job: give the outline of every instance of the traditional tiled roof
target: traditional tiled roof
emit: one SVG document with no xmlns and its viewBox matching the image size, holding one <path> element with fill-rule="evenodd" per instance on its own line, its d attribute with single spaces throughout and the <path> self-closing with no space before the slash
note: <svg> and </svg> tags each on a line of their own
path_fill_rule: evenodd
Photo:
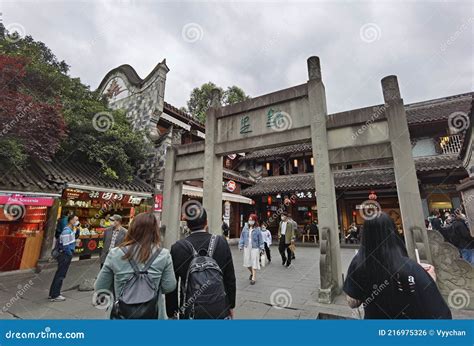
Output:
<svg viewBox="0 0 474 346">
<path fill-rule="evenodd" d="M 162 66 L 169 71 L 169 69 L 166 63 L 166 59 L 162 59 L 164 60 L 158 63 L 152 71 L 143 79 L 141 78 L 133 67 L 127 64 L 121 65 L 109 71 L 104 77 L 96 90 L 101 90 L 105 85 L 111 76 L 118 72 L 122 72 L 127 78 L 130 83 L 135 86 L 140 87 L 145 84 L 148 80 L 152 78 L 158 69 L 162 67 Z"/>
<path fill-rule="evenodd" d="M 389 186 L 395 184 L 395 178 L 393 168 L 369 168 L 365 169 L 338 171 L 334 172 L 335 189 L 358 188 L 368 188 Z M 278 176 L 266 177 L 261 179 L 254 185 L 243 190 L 242 194 L 246 196 L 251 196 L 282 193 L 310 190 L 314 191 L 314 177 L 313 173 L 301 174 Z M 462 164 L 456 155 L 440 155 L 425 157 L 419 157 L 415 158 L 415 165 L 418 172 L 423 172 L 439 170 L 449 170 L 461 168 Z"/>
<path fill-rule="evenodd" d="M 176 107 L 165 101 L 164 104 L 164 112 L 178 117 L 181 120 L 187 122 L 191 122 L 198 127 L 200 127 L 201 132 L 204 132 L 205 128 L 205 124 L 201 122 L 190 114 Z"/>
<path fill-rule="evenodd" d="M 144 193 L 151 193 L 155 190 L 150 185 L 138 178 L 134 177 L 132 181 L 128 182 L 106 177 L 101 174 L 100 168 L 95 166 L 67 161 L 68 162 L 53 162 L 37 161 L 38 165 L 44 173 L 48 181 L 58 183 L 80 185 L 126 191 Z"/>
<path fill-rule="evenodd" d="M 11 167 L 0 172 L 0 190 L 4 191 L 21 192 L 28 192 L 45 193 L 58 194 L 62 192 L 63 184 L 52 182 L 47 179 L 46 175 L 35 162 L 31 162 L 21 169 Z"/>
<path fill-rule="evenodd" d="M 471 111 L 474 93 L 466 93 L 458 95 L 432 100 L 405 105 L 408 124 L 413 126 L 415 125 L 447 120 L 451 114 L 458 112 L 462 112 L 469 115 Z M 272 158 L 276 158 L 280 156 L 296 153 L 307 152 L 311 152 L 312 148 L 311 141 L 303 143 L 267 149 L 259 150 L 249 154 L 242 158 L 241 161 L 245 161 L 257 159 Z"/>
<path fill-rule="evenodd" d="M 223 174 L 224 178 L 225 178 L 238 181 L 239 182 L 250 185 L 255 183 L 255 179 L 246 176 L 242 174 L 242 173 L 227 169 L 223 169 Z"/>
<path fill-rule="evenodd" d="M 312 172 L 306 174 L 302 174 L 278 176 L 266 177 L 261 179 L 254 185 L 243 190 L 242 193 L 245 196 L 251 196 L 294 192 L 301 191 L 315 191 L 314 176 Z M 378 170 L 363 170 L 339 172 L 334 172 L 334 177 L 336 189 L 351 188 L 363 188 L 365 187 L 370 188 L 391 185 L 395 183 L 394 173 L 392 169 L 382 169 Z"/>
<path fill-rule="evenodd" d="M 80 164 L 73 162 L 67 162 L 63 163 L 55 162 L 49 162 L 36 160 L 28 163 L 22 170 L 14 168 L 2 171 L 0 182 L 0 190 L 22 192 L 61 193 L 67 184 L 81 185 L 99 188 L 113 189 L 123 191 L 139 193 L 153 193 L 153 188 L 142 180 L 135 178 L 130 182 L 126 182 L 102 176 L 99 168 L 90 165 Z"/>
<path fill-rule="evenodd" d="M 461 168 L 463 167 L 462 162 L 459 158 L 457 154 L 445 154 L 441 155 L 438 155 L 419 157 L 414 158 L 416 169 L 419 172 L 423 172 L 439 170 L 451 170 Z"/>
<path fill-rule="evenodd" d="M 448 119 L 450 115 L 456 112 L 461 112 L 470 115 L 472 100 L 474 93 L 466 93 L 462 94 L 438 99 L 405 105 L 405 108 L 407 116 L 407 120 L 409 124 L 422 124 L 431 122 L 444 121 Z"/>
<path fill-rule="evenodd" d="M 246 161 L 253 160 L 259 158 L 277 158 L 280 156 L 297 153 L 311 152 L 312 148 L 311 142 L 302 143 L 265 149 L 256 151 L 246 155 L 246 156 L 240 158 L 241 161 Z"/>
</svg>

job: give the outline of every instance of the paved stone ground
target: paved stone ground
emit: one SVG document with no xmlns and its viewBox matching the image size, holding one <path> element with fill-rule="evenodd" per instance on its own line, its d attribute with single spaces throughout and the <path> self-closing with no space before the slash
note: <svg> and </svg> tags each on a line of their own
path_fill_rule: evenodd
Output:
<svg viewBox="0 0 474 346">
<path fill-rule="evenodd" d="M 319 282 L 319 249 L 314 247 L 298 247 L 294 264 L 289 268 L 282 266 L 280 257 L 276 246 L 271 248 L 274 261 L 269 265 L 258 272 L 256 285 L 250 285 L 248 278 L 249 274 L 247 269 L 242 266 L 242 255 L 234 245 L 232 249 L 237 279 L 237 302 L 235 312 L 235 319 L 315 319 L 320 314 L 336 315 L 354 318 L 354 313 L 348 308 L 343 295 L 339 296 L 332 305 L 317 304 L 317 293 Z M 55 264 L 50 265 L 40 273 L 25 272 L 0 276 L 0 319 L 103 319 L 108 317 L 107 313 L 92 306 L 92 292 L 82 292 L 77 290 L 78 286 L 86 279 L 93 279 L 97 274 L 99 267 L 98 258 L 84 261 L 73 262 L 63 286 L 63 295 L 67 298 L 66 302 L 51 303 L 47 299 L 49 287 L 55 270 Z M 343 248 L 341 250 L 343 271 L 345 274 L 350 261 L 354 255 L 354 249 Z M 474 312 L 452 311 L 456 318 L 474 318 Z M 285 308 L 275 308 L 271 303 L 289 305 Z"/>
</svg>

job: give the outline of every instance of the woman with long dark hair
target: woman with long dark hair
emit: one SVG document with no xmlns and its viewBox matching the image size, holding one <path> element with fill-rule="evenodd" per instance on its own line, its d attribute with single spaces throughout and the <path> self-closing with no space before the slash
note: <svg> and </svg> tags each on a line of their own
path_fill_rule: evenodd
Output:
<svg viewBox="0 0 474 346">
<path fill-rule="evenodd" d="M 383 213 L 371 220 L 366 220 L 364 224 L 360 249 L 350 264 L 343 289 L 347 296 L 348 304 L 352 309 L 363 305 L 366 319 L 451 319 L 451 313 L 432 278 L 422 266 L 408 257 L 405 246 L 397 234 L 395 224 L 387 214 Z"/>
<path fill-rule="evenodd" d="M 253 286 L 256 282 L 256 270 L 260 270 L 260 255 L 264 250 L 264 243 L 262 233 L 260 228 L 258 222 L 256 214 L 250 214 L 248 221 L 243 228 L 239 242 L 239 250 L 244 250 L 243 257 L 243 266 L 247 268 L 250 272 L 249 280 Z"/>
<path fill-rule="evenodd" d="M 169 250 L 160 247 L 160 231 L 157 219 L 152 213 L 143 213 L 136 216 L 132 222 L 123 243 L 109 251 L 104 264 L 98 275 L 95 285 L 96 294 L 98 294 L 102 301 L 97 301 L 98 304 L 106 302 L 107 304 L 111 303 L 110 298 L 104 298 L 105 293 L 111 292 L 115 297 L 119 297 L 121 290 L 133 276 L 135 272 L 134 269 L 135 264 L 140 271 L 145 271 L 145 267 L 150 266 L 146 271 L 151 279 L 159 296 L 157 300 L 157 314 L 155 318 L 166 319 L 166 313 L 163 294 L 172 292 L 176 287 L 176 281 L 171 256 Z"/>
</svg>

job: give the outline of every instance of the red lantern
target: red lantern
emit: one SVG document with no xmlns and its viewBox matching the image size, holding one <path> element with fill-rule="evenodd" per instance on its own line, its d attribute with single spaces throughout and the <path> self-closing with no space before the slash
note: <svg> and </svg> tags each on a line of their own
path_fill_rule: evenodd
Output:
<svg viewBox="0 0 474 346">
<path fill-rule="evenodd" d="M 376 195 L 375 191 L 370 191 L 369 196 L 368 195 L 369 200 L 375 200 L 377 199 L 377 195 Z"/>
<path fill-rule="evenodd" d="M 271 215 L 271 211 L 267 211 L 267 217 L 270 217 Z"/>
<path fill-rule="evenodd" d="M 267 200 L 268 205 L 271 205 L 272 203 L 272 198 L 273 197 L 269 196 L 268 195 Z"/>
</svg>

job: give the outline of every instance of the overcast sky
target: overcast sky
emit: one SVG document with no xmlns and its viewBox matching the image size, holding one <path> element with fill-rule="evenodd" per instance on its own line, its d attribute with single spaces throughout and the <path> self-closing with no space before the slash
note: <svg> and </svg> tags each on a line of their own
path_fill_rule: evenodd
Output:
<svg viewBox="0 0 474 346">
<path fill-rule="evenodd" d="M 239 85 L 252 97 L 304 83 L 307 79 L 306 59 L 313 54 L 320 57 L 327 96 L 328 112 L 335 112 L 383 103 L 380 81 L 384 76 L 394 74 L 398 76 L 403 99 L 407 103 L 472 91 L 474 63 L 473 33 L 474 15 L 472 2 L 306 2 L 182 2 L 178 3 L 150 1 L 7 1 L 1 0 L 2 23 L 8 28 L 14 27 L 47 44 L 60 59 L 64 59 L 71 67 L 71 74 L 95 89 L 108 71 L 122 64 L 131 64 L 143 79 L 159 61 L 166 57 L 170 71 L 167 76 L 165 100 L 178 107 L 185 105 L 192 88 L 211 80 L 220 86 Z"/>
</svg>

